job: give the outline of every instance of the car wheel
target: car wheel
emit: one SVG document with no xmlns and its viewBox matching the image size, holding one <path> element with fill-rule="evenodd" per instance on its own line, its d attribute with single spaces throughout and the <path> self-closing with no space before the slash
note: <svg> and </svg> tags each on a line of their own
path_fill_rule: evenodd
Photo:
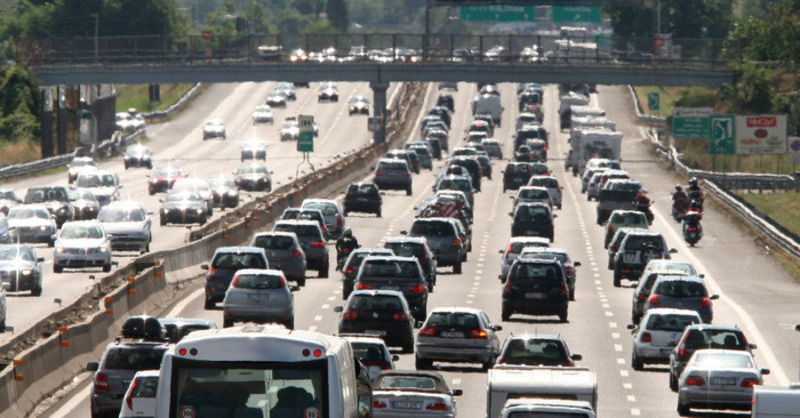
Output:
<svg viewBox="0 0 800 418">
<path fill-rule="evenodd" d="M 404 343 L 401 348 L 401 352 L 405 354 L 409 354 L 414 353 L 414 345 L 413 338 L 412 336 L 411 340 Z"/>
<path fill-rule="evenodd" d="M 689 406 L 681 403 L 680 404 L 680 400 L 677 405 L 677 411 L 680 416 L 691 416 L 691 412 Z"/>
<path fill-rule="evenodd" d="M 112 266 L 110 263 L 103 266 L 102 271 L 105 273 L 107 273 L 111 271 Z"/>
<path fill-rule="evenodd" d="M 323 265 L 318 271 L 318 277 L 323 278 L 328 278 L 329 276 L 329 261 L 326 260 Z"/>
<path fill-rule="evenodd" d="M 32 290 L 31 288 L 31 296 L 41 296 L 42 292 L 42 289 L 41 284 L 37 284 Z"/>
<path fill-rule="evenodd" d="M 207 221 L 207 219 L 208 218 L 204 217 L 200 219 L 198 223 L 201 225 L 205 225 Z"/>
<path fill-rule="evenodd" d="M 376 213 L 376 217 L 380 218 L 381 216 L 382 218 L 381 210 L 378 210 Z"/>
<path fill-rule="evenodd" d="M 223 320 L 223 328 L 226 328 L 231 327 L 234 325 L 234 321 L 231 319 L 226 318 L 224 319 Z"/>
<path fill-rule="evenodd" d="M 418 370 L 428 370 L 433 368 L 432 360 L 427 359 L 423 359 L 416 355 L 415 360 L 415 368 Z"/>
<path fill-rule="evenodd" d="M 486 362 L 482 363 L 482 371 L 487 371 L 491 369 L 494 365 L 495 361 L 493 358 L 489 358 Z"/>
<path fill-rule="evenodd" d="M 303 287 L 306 285 L 306 279 L 304 275 L 302 278 L 298 278 L 297 281 L 298 286 Z"/>
<path fill-rule="evenodd" d="M 216 303 L 215 303 L 212 298 L 211 300 L 207 295 L 204 304 L 204 309 L 207 310 L 212 310 L 216 308 Z"/>
<path fill-rule="evenodd" d="M 346 218 L 349 214 L 350 213 L 346 210 L 345 211 L 344 209 L 343 214 Z"/>
<path fill-rule="evenodd" d="M 613 275 L 613 283 L 614 287 L 620 287 L 621 285 L 621 278 L 622 280 L 621 273 L 619 273 L 615 268 Z"/>
<path fill-rule="evenodd" d="M 160 225 L 162 226 L 166 226 L 167 224 L 167 223 L 166 219 L 162 217 L 161 219 L 160 217 Z"/>
<path fill-rule="evenodd" d="M 1 333 L 5 332 L 6 328 L 6 322 L 5 318 L 1 321 L 0 322 L 0 333 Z"/>
<path fill-rule="evenodd" d="M 63 267 L 58 265 L 54 264 L 53 268 L 53 272 L 56 273 L 62 273 L 63 271 Z"/>
<path fill-rule="evenodd" d="M 568 309 L 565 307 L 561 313 L 558 314 L 560 321 L 565 323 L 568 322 Z"/>
<path fill-rule="evenodd" d="M 634 350 L 632 353 L 631 361 L 632 367 L 635 370 L 639 371 L 643 370 L 644 366 L 644 365 L 643 361 L 639 358 Z"/>
<path fill-rule="evenodd" d="M 462 265 L 460 261 L 453 265 L 453 273 L 456 274 L 461 274 L 462 272 Z"/>
<path fill-rule="evenodd" d="M 127 170 L 129 168 L 129 164 L 125 163 L 124 165 L 124 169 Z"/>
<path fill-rule="evenodd" d="M 569 297 L 570 301 L 575 301 L 575 296 L 574 291 L 575 293 L 574 289 L 573 289 L 569 291 Z"/>
<path fill-rule="evenodd" d="M 284 325 L 287 329 L 293 330 L 294 328 L 294 318 L 291 318 L 291 319 L 285 322 Z"/>
<path fill-rule="evenodd" d="M 412 188 L 409 186 L 410 187 L 406 188 L 406 194 L 407 196 L 411 196 L 412 194 Z"/>
<path fill-rule="evenodd" d="M 148 191 L 149 195 L 153 195 L 155 194 L 155 190 L 151 188 L 148 188 Z"/>
<path fill-rule="evenodd" d="M 513 312 L 504 304 L 503 303 L 501 310 L 501 319 L 504 321 L 508 321 L 510 318 Z"/>
<path fill-rule="evenodd" d="M 669 387 L 671 391 L 676 392 L 678 391 L 678 382 L 676 377 L 671 373 L 670 372 L 669 379 Z"/>
</svg>

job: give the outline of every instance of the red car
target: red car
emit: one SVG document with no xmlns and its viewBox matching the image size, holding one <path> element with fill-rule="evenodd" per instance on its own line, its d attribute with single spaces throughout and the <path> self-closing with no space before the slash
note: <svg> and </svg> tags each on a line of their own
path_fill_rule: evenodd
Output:
<svg viewBox="0 0 800 418">
<path fill-rule="evenodd" d="M 177 179 L 183 178 L 187 178 L 187 173 L 183 170 L 179 168 L 169 166 L 171 167 L 163 167 L 155 168 L 148 177 L 148 191 L 150 195 L 161 192 L 165 192 L 169 190 Z"/>
</svg>

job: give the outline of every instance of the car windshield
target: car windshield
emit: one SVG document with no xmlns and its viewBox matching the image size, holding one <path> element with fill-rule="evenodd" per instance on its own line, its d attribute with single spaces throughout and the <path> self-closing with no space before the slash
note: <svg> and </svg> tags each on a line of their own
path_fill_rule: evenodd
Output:
<svg viewBox="0 0 800 418">
<path fill-rule="evenodd" d="M 83 200 L 96 201 L 94 194 L 90 191 L 82 190 L 74 190 L 69 192 L 70 200 L 72 201 Z"/>
<path fill-rule="evenodd" d="M 266 174 L 268 169 L 264 166 L 258 165 L 253 166 L 246 166 L 240 167 L 237 171 L 237 175 L 254 174 Z"/>
<path fill-rule="evenodd" d="M 695 315 L 667 314 L 665 315 L 652 315 L 648 321 L 645 328 L 648 330 L 659 331 L 681 332 L 689 325 L 700 322 L 699 318 Z"/>
<path fill-rule="evenodd" d="M 41 188 L 29 189 L 26 194 L 25 203 L 39 203 L 51 201 L 56 201 L 67 202 L 69 199 L 66 189 L 57 187 L 52 188 Z"/>
<path fill-rule="evenodd" d="M 166 350 L 166 346 L 163 347 L 129 348 L 128 347 L 112 348 L 108 350 L 105 356 L 104 369 L 113 370 L 159 370 L 162 358 Z"/>
<path fill-rule="evenodd" d="M 217 188 L 226 187 L 234 189 L 236 188 L 235 183 L 233 180 L 225 178 L 212 178 L 207 180 L 210 188 Z"/>
<path fill-rule="evenodd" d="M 519 338 L 515 338 L 510 340 L 502 354 L 503 362 L 507 364 L 532 365 L 546 365 L 551 366 L 568 364 L 571 362 L 561 342 L 553 339 L 531 338 L 527 339 Z"/>
<path fill-rule="evenodd" d="M 145 154 L 148 152 L 147 148 L 146 148 L 142 146 L 131 146 L 126 149 L 126 154 L 130 156 L 134 156 L 138 155 Z"/>
<path fill-rule="evenodd" d="M 419 272 L 415 263 L 406 261 L 386 260 L 367 260 L 361 267 L 361 273 L 365 276 L 396 277 L 400 278 L 405 277 L 416 277 Z"/>
<path fill-rule="evenodd" d="M 748 368 L 753 368 L 754 366 L 750 356 L 744 353 L 731 353 L 709 352 L 704 352 L 703 350 L 696 352 L 693 363 L 694 366 L 712 369 Z"/>
<path fill-rule="evenodd" d="M 233 270 L 238 270 L 247 268 L 256 269 L 263 269 L 267 268 L 264 258 L 260 254 L 246 253 L 223 252 L 217 254 L 212 263 L 212 267 L 216 269 Z"/>
<path fill-rule="evenodd" d="M 93 160 L 89 159 L 74 159 L 76 160 L 72 160 L 69 164 L 69 167 L 72 168 L 88 166 L 96 166 L 96 164 Z"/>
<path fill-rule="evenodd" d="M 116 179 L 114 175 L 110 174 L 84 174 L 78 176 L 77 183 L 77 187 L 83 187 L 88 188 L 99 187 L 116 186 Z"/>
<path fill-rule="evenodd" d="M 708 295 L 705 287 L 702 283 L 679 280 L 669 280 L 658 283 L 654 294 L 677 298 L 704 297 Z"/>
<path fill-rule="evenodd" d="M 145 211 L 140 208 L 105 208 L 98 214 L 98 220 L 101 222 L 140 222 L 145 220 Z"/>
<path fill-rule="evenodd" d="M 285 287 L 285 280 L 280 276 L 268 274 L 238 274 L 234 279 L 234 283 L 233 287 L 245 289 L 279 289 Z"/>
<path fill-rule="evenodd" d="M 0 246 L 0 260 L 6 261 L 19 259 L 32 262 L 36 260 L 35 256 L 30 248 L 26 246 L 21 246 L 11 245 L 9 246 Z"/>
<path fill-rule="evenodd" d="M 64 239 L 100 239 L 104 236 L 102 228 L 96 225 L 65 225 L 62 230 L 60 237 Z"/>
<path fill-rule="evenodd" d="M 33 218 L 46 219 L 50 219 L 51 217 L 50 213 L 46 209 L 42 208 L 35 208 L 17 207 L 15 208 L 11 208 L 7 216 L 10 219 L 28 219 Z"/>
<path fill-rule="evenodd" d="M 309 202 L 305 204 L 304 203 L 303 208 L 312 209 L 317 209 L 321 211 L 325 216 L 337 215 L 338 211 L 337 207 L 334 203 L 326 202 Z"/>
<path fill-rule="evenodd" d="M 262 235 L 256 237 L 253 245 L 262 248 L 276 250 L 284 250 L 289 249 L 293 247 L 294 241 L 291 237 L 283 235 Z"/>
<path fill-rule="evenodd" d="M 173 192 L 166 196 L 165 202 L 193 201 L 195 202 L 204 200 L 199 194 L 191 192 Z"/>
</svg>

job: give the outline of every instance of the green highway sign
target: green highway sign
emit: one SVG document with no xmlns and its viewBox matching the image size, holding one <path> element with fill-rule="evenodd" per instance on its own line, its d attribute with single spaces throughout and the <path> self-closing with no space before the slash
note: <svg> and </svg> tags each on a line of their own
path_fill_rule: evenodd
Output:
<svg viewBox="0 0 800 418">
<path fill-rule="evenodd" d="M 552 6 L 552 22 L 589 22 L 602 23 L 601 7 L 599 6 Z"/>
<path fill-rule="evenodd" d="M 735 129 L 735 115 L 711 115 L 709 123 L 710 127 L 708 136 L 710 140 L 709 143 L 709 154 L 735 154 L 735 146 L 736 142 Z"/>
<path fill-rule="evenodd" d="M 298 123 L 300 130 L 297 145 L 297 151 L 302 152 L 313 152 L 314 145 L 313 141 L 314 135 L 313 127 L 314 121 L 313 116 L 309 115 L 299 115 L 298 119 Z"/>
<path fill-rule="evenodd" d="M 660 97 L 658 92 L 650 92 L 652 93 L 648 93 L 648 106 L 650 110 L 659 110 L 660 104 Z"/>
<path fill-rule="evenodd" d="M 710 125 L 710 117 L 713 113 L 713 108 L 695 108 L 677 107 L 673 109 L 672 122 L 672 137 L 678 139 L 707 139 L 709 135 Z"/>
<path fill-rule="evenodd" d="M 499 5 L 488 5 L 484 6 L 460 6 L 460 18 L 462 21 L 503 22 L 526 21 L 535 21 L 535 6 L 521 6 Z"/>
</svg>

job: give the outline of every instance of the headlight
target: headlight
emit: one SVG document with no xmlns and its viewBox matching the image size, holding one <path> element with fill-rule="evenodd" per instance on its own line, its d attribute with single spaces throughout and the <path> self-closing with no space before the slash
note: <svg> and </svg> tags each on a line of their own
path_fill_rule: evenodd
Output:
<svg viewBox="0 0 800 418">
<path fill-rule="evenodd" d="M 108 252 L 108 248 L 104 247 L 101 247 L 97 249 L 100 253 L 106 253 Z"/>
<path fill-rule="evenodd" d="M 54 250 L 58 253 L 64 253 L 65 251 L 66 250 L 62 247 L 58 247 Z"/>
<path fill-rule="evenodd" d="M 196 209 L 196 213 L 199 215 L 203 213 L 203 210 L 201 209 Z"/>
<path fill-rule="evenodd" d="M 57 210 L 57 212 L 60 214 L 62 214 L 66 212 L 66 208 L 62 207 Z"/>
<path fill-rule="evenodd" d="M 41 227 L 40 225 L 40 230 L 43 231 L 47 231 L 48 227 L 44 225 L 42 225 Z"/>
<path fill-rule="evenodd" d="M 25 270 L 21 270 L 21 274 L 24 275 L 30 275 L 32 274 L 32 270 L 30 269 L 23 269 Z"/>
</svg>

